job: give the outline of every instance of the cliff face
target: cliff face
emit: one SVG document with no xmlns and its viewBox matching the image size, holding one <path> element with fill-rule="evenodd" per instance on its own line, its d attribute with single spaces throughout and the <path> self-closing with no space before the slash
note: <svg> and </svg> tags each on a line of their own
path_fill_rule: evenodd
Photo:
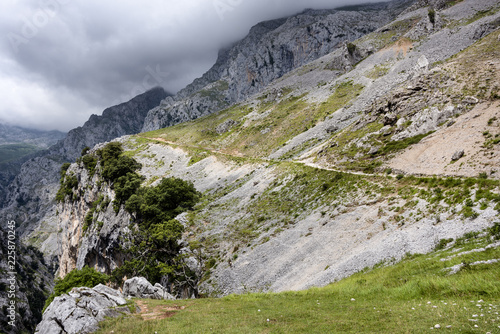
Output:
<svg viewBox="0 0 500 334">
<path fill-rule="evenodd" d="M 388 23 L 412 2 L 399 0 L 383 4 L 366 5 L 342 10 L 308 10 L 292 17 L 259 23 L 251 29 L 247 37 L 219 53 L 218 61 L 208 72 L 181 91 L 174 97 L 163 101 L 162 105 L 149 112 L 142 131 L 154 130 L 203 116 L 225 108 L 263 90 L 269 83 L 291 71 L 325 55 L 364 35 Z"/>
<path fill-rule="evenodd" d="M 0 302 L 4 308 L 0 314 L 0 326 L 5 334 L 12 334 L 26 332 L 33 332 L 37 324 L 42 318 L 41 311 L 45 301 L 46 295 L 50 290 L 53 283 L 53 278 L 46 268 L 42 254 L 33 247 L 26 247 L 20 243 L 17 238 L 12 239 L 13 232 L 9 227 L 6 220 L 0 228 L 0 270 L 2 274 L 0 277 Z M 13 269 L 11 266 L 11 255 L 15 253 L 16 263 Z M 15 306 L 12 313 L 8 307 L 11 306 L 11 301 L 15 302 Z M 15 249 L 12 251 L 12 244 L 8 243 L 9 239 L 11 241 L 15 240 Z M 6 274 L 14 271 L 15 274 Z M 8 316 L 13 314 L 15 318 Z M 11 326 L 13 322 L 16 326 Z"/>
<path fill-rule="evenodd" d="M 116 213 L 111 202 L 115 199 L 115 194 L 107 183 L 103 182 L 99 172 L 94 175 L 90 175 L 81 162 L 72 166 L 67 172 L 78 176 L 78 187 L 74 190 L 80 197 L 75 201 L 66 201 L 56 206 L 56 219 L 59 230 L 58 238 L 59 242 L 57 251 L 58 257 L 59 276 L 63 277 L 72 270 L 76 268 L 80 269 L 85 266 L 89 266 L 109 274 L 114 269 L 122 265 L 125 258 L 121 248 L 124 244 L 129 231 L 131 217 L 124 209 Z M 99 202 L 95 209 L 94 220 L 91 224 L 85 222 L 85 217 L 97 201 Z M 97 171 L 101 167 L 97 166 Z"/>
</svg>

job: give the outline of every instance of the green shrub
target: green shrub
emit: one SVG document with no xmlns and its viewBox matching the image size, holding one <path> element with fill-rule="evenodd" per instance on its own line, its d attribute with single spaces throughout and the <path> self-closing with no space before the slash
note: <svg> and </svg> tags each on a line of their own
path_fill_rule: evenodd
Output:
<svg viewBox="0 0 500 334">
<path fill-rule="evenodd" d="M 95 172 L 95 168 L 97 164 L 97 157 L 96 157 L 93 155 L 86 155 L 82 157 L 82 161 L 86 169 L 89 171 L 90 175 L 93 175 Z"/>
<path fill-rule="evenodd" d="M 82 228 L 83 232 L 86 232 L 90 226 L 91 226 L 93 222 L 95 209 L 93 208 L 92 207 L 86 215 L 84 219 L 84 224 Z"/>
<path fill-rule="evenodd" d="M 352 56 L 354 53 L 356 49 L 356 45 L 352 43 L 348 43 L 347 46 L 348 53 Z"/>
<path fill-rule="evenodd" d="M 61 202 L 63 202 L 67 196 L 69 196 L 69 200 L 72 201 L 76 200 L 77 196 L 78 195 L 73 192 L 73 190 L 77 189 L 78 185 L 78 180 L 76 176 L 72 175 L 66 175 L 66 173 L 67 167 L 63 174 L 63 170 L 61 170 L 61 175 L 62 175 L 60 183 L 60 187 L 56 195 L 56 201 Z"/>
<path fill-rule="evenodd" d="M 82 157 L 86 155 L 87 155 L 90 150 L 90 147 L 86 146 L 86 147 L 82 149 L 81 154 Z"/>
<path fill-rule="evenodd" d="M 54 292 L 49 296 L 45 303 L 43 311 L 47 308 L 54 299 L 56 297 L 68 292 L 75 287 L 89 287 L 91 288 L 99 284 L 104 284 L 108 282 L 110 278 L 109 276 L 102 273 L 97 272 L 94 268 L 85 267 L 80 270 L 73 270 L 62 279 L 56 279 L 54 288 Z"/>
<path fill-rule="evenodd" d="M 436 14 L 435 10 L 433 8 L 429 8 L 428 13 L 429 21 L 433 24 L 435 24 L 435 20 Z"/>
<path fill-rule="evenodd" d="M 181 247 L 178 242 L 184 231 L 183 225 L 173 218 L 179 214 L 193 207 L 199 199 L 201 194 L 196 190 L 191 182 L 171 177 L 163 179 L 157 186 L 148 188 L 143 187 L 136 190 L 128 199 L 125 204 L 125 210 L 136 214 L 139 230 L 133 233 L 131 237 L 133 246 L 128 251 L 130 260 L 125 262 L 123 266 L 112 272 L 114 281 L 119 283 L 124 276 L 133 276 L 142 275 L 152 282 L 159 282 L 163 276 L 168 276 L 170 280 L 183 280 L 185 275 L 195 275 L 185 271 L 180 276 L 175 273 L 180 266 L 179 253 Z"/>
<path fill-rule="evenodd" d="M 500 240 L 500 222 L 496 222 L 493 227 L 489 228 L 488 231 L 489 236 L 495 239 L 496 240 Z"/>
<path fill-rule="evenodd" d="M 439 250 L 443 249 L 450 243 L 455 239 L 451 238 L 449 239 L 441 239 L 437 245 L 436 244 L 435 250 Z"/>
<path fill-rule="evenodd" d="M 199 199 L 201 195 L 194 187 L 192 183 L 173 177 L 165 178 L 157 186 L 148 188 L 141 188 L 134 194 L 130 196 L 125 206 L 128 211 L 132 213 L 136 213 L 146 227 L 158 223 L 172 219 L 179 214 L 193 207 Z"/>
</svg>

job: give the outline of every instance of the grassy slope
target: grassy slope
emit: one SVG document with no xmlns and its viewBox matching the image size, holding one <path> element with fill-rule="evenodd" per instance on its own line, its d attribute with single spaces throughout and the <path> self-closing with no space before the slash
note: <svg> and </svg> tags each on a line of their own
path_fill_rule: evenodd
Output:
<svg viewBox="0 0 500 334">
<path fill-rule="evenodd" d="M 480 248 L 492 242 L 489 236 L 471 234 L 465 238 L 458 240 L 450 247 L 430 254 L 409 256 L 398 264 L 389 266 L 382 264 L 375 269 L 359 273 L 323 288 L 317 288 L 306 291 L 271 294 L 259 294 L 233 295 L 219 299 L 207 299 L 176 301 L 144 301 L 150 310 L 168 308 L 161 312 L 168 315 L 166 319 L 145 321 L 138 315 L 126 318 L 112 319 L 103 323 L 100 333 L 183 333 L 370 333 L 378 332 L 401 333 L 424 333 L 437 324 L 444 328 L 452 325 L 450 332 L 475 333 L 500 332 L 500 279 L 500 263 L 466 266 L 455 275 L 448 275 L 446 268 L 459 264 L 500 258 L 500 251 L 498 247 L 462 255 L 463 251 Z"/>
</svg>

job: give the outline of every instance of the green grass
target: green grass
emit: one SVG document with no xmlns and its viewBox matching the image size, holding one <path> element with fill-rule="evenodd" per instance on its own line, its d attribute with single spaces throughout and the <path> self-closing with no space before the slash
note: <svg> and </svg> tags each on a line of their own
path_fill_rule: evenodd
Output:
<svg viewBox="0 0 500 334">
<path fill-rule="evenodd" d="M 137 315 L 107 320 L 98 333 L 179 333 L 426 333 L 437 324 L 450 333 L 472 333 L 499 332 L 500 320 L 498 313 L 500 309 L 500 264 L 466 266 L 456 274 L 450 276 L 445 269 L 457 264 L 496 258 L 500 258 L 499 247 L 484 251 L 460 255 L 460 251 L 486 246 L 486 238 L 471 234 L 469 240 L 463 239 L 456 242 L 456 246 L 426 255 L 413 255 L 394 265 L 382 264 L 325 287 L 296 292 L 232 295 L 218 299 L 209 298 L 196 300 L 162 301 L 145 300 L 150 310 L 160 306 L 170 307 L 169 318 L 158 320 L 144 321 Z"/>
<path fill-rule="evenodd" d="M 36 146 L 20 143 L 21 144 L 0 145 L 0 164 L 13 161 L 35 152 L 39 150 Z"/>
<path fill-rule="evenodd" d="M 470 24 L 476 21 L 485 17 L 493 15 L 497 13 L 500 9 L 500 7 L 498 6 L 489 10 L 481 11 L 478 12 L 472 17 L 466 21 L 466 25 Z"/>
<path fill-rule="evenodd" d="M 312 104 L 307 101 L 305 95 L 297 96 L 288 96 L 277 102 L 273 101 L 266 101 L 264 96 L 257 107 L 252 107 L 237 105 L 217 113 L 171 127 L 147 133 L 141 135 L 152 139 L 159 138 L 184 147 L 199 148 L 234 155 L 259 158 L 265 157 L 286 144 L 288 140 L 313 127 L 318 123 L 359 95 L 364 87 L 360 85 L 356 85 L 349 81 L 339 84 L 332 89 L 332 94 L 327 101 L 319 105 Z M 239 122 L 226 133 L 218 134 L 215 128 L 229 120 Z M 250 113 L 252 117 L 247 117 Z"/>
</svg>

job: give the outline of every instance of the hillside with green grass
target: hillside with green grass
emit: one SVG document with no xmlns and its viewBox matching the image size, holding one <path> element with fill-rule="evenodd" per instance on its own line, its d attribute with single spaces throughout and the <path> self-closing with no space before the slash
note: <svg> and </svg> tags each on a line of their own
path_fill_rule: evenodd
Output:
<svg viewBox="0 0 500 334">
<path fill-rule="evenodd" d="M 325 287 L 296 292 L 233 295 L 218 299 L 205 299 L 163 302 L 147 300 L 138 301 L 142 307 L 141 311 L 130 317 L 113 319 L 102 323 L 100 333 L 211 333 L 425 333 L 437 328 L 452 333 L 500 333 L 500 251 L 498 247 L 500 237 L 500 224 L 496 223 L 495 227 L 481 233 L 471 233 L 457 240 L 442 240 L 432 253 L 407 255 L 400 263 L 384 262 Z"/>
</svg>

